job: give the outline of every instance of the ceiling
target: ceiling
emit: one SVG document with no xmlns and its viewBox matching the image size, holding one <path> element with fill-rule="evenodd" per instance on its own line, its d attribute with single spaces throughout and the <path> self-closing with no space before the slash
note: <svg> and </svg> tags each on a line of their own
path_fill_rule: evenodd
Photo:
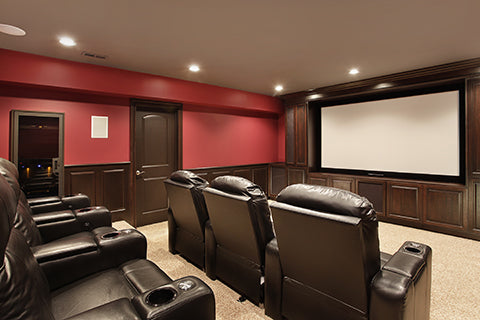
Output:
<svg viewBox="0 0 480 320">
<path fill-rule="evenodd" d="M 20 38 L 0 33 L 0 47 L 24 52 L 183 79 L 270 95 L 275 95 L 274 86 L 281 83 L 284 88 L 283 94 L 467 59 L 480 57 L 480 0 L 296 0 L 179 0 L 173 1 L 151 0 L 0 0 L 0 23 L 15 25 L 28 33 Z M 64 47 L 58 43 L 58 37 L 68 35 L 77 41 L 76 47 Z M 81 56 L 82 51 L 108 56 L 106 60 Z M 188 72 L 188 65 L 197 63 L 201 69 L 198 73 Z M 347 74 L 351 67 L 359 68 L 360 73 L 354 76 Z"/>
</svg>

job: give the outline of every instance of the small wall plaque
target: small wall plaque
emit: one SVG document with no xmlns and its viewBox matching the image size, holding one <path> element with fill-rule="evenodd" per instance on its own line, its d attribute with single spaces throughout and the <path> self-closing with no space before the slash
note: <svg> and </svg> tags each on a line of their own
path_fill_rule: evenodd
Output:
<svg viewBox="0 0 480 320">
<path fill-rule="evenodd" d="M 108 117 L 106 116 L 92 116 L 91 119 L 91 138 L 108 138 Z"/>
</svg>

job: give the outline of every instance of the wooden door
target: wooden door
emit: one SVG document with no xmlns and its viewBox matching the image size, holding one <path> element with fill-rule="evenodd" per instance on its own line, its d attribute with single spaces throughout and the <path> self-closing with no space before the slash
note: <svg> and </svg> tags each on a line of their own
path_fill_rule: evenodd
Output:
<svg viewBox="0 0 480 320">
<path fill-rule="evenodd" d="M 135 112 L 135 162 L 134 167 L 136 223 L 137 226 L 158 222 L 166 220 L 168 207 L 168 201 L 164 182 L 170 175 L 174 171 L 178 169 L 178 133 L 177 112 L 162 111 L 154 110 L 145 110 L 137 108 Z"/>
</svg>

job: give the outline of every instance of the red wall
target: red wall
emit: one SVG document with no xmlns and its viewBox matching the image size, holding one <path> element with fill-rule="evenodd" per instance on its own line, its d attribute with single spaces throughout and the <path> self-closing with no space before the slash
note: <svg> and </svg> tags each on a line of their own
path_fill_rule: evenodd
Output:
<svg viewBox="0 0 480 320">
<path fill-rule="evenodd" d="M 284 157 L 284 124 L 282 118 L 283 108 L 279 99 L 263 95 L 203 84 L 163 77 L 61 60 L 0 49 L 0 157 L 8 158 L 9 148 L 9 113 L 11 109 L 60 112 L 65 112 L 65 165 L 104 163 L 129 161 L 129 98 L 142 98 L 151 100 L 180 102 L 186 106 L 183 118 L 183 159 L 185 168 L 236 165 L 282 161 Z M 90 121 L 92 115 L 109 116 L 109 139 L 90 139 Z"/>
<path fill-rule="evenodd" d="M 220 162 L 223 166 L 276 162 L 278 158 L 277 142 L 277 119 L 221 114 L 183 111 L 183 146 L 184 168 L 192 168 L 218 166 Z"/>
<path fill-rule="evenodd" d="M 129 108 L 124 106 L 109 105 L 56 100 L 9 97 L 0 97 L 0 157 L 9 158 L 9 124 L 10 110 L 40 111 L 65 113 L 65 147 L 64 152 L 66 165 L 104 163 L 129 161 Z M 109 139 L 91 139 L 91 119 L 92 115 L 109 116 Z"/>
</svg>

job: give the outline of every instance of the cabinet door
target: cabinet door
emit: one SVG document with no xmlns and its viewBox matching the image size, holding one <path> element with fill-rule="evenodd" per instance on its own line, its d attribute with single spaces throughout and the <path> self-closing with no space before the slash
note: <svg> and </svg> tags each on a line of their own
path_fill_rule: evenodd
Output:
<svg viewBox="0 0 480 320">
<path fill-rule="evenodd" d="M 389 183 L 388 186 L 388 192 L 389 198 L 387 210 L 387 216 L 389 217 L 416 222 L 420 222 L 422 214 L 422 200 L 421 193 L 422 191 L 419 185 L 411 184 Z"/>
</svg>

